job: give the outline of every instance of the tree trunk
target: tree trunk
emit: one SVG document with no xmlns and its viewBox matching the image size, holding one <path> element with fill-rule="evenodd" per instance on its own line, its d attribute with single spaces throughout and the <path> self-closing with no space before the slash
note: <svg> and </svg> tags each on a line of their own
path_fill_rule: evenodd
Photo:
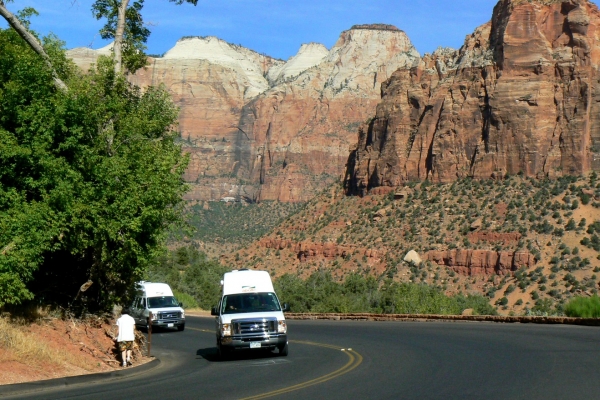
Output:
<svg viewBox="0 0 600 400">
<path fill-rule="evenodd" d="M 115 63 L 115 74 L 118 74 L 122 72 L 122 46 L 126 20 L 126 12 L 129 0 L 122 0 L 118 8 L 118 17 L 117 24 L 113 46 L 114 55 Z"/>
<path fill-rule="evenodd" d="M 50 58 L 36 37 L 32 35 L 29 31 L 4 5 L 4 1 L 0 0 L 0 15 L 6 19 L 9 24 L 29 45 L 36 53 L 42 57 L 47 66 L 51 71 L 55 86 L 60 90 L 64 92 L 68 91 L 68 87 L 59 77 L 51 62 Z"/>
</svg>

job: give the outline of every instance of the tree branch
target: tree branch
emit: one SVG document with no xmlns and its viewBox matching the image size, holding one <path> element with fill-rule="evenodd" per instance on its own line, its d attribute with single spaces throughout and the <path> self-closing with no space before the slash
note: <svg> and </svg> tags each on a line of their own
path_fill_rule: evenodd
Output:
<svg viewBox="0 0 600 400">
<path fill-rule="evenodd" d="M 129 0 L 122 0 L 118 8 L 118 17 L 113 47 L 115 63 L 115 74 L 118 74 L 122 72 L 122 46 L 125 28 L 126 18 L 126 13 Z"/>
<path fill-rule="evenodd" d="M 59 77 L 48 55 L 45 51 L 41 44 L 34 35 L 30 33 L 28 29 L 5 7 L 3 0 L 0 0 L 0 14 L 9 24 L 29 45 L 36 53 L 42 57 L 47 66 L 51 71 L 55 86 L 60 90 L 64 92 L 68 92 L 68 87 Z"/>
</svg>

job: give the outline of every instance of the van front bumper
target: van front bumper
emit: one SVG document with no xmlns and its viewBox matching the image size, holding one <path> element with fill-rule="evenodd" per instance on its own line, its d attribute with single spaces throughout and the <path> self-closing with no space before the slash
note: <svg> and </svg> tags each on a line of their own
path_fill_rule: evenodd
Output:
<svg viewBox="0 0 600 400">
<path fill-rule="evenodd" d="M 230 350 L 257 349 L 267 349 L 272 350 L 283 347 L 287 342 L 287 334 L 272 333 L 268 335 L 254 336 L 238 336 L 222 337 L 219 344 L 223 349 Z"/>
<path fill-rule="evenodd" d="M 152 320 L 152 326 L 155 327 L 173 327 L 180 326 L 185 324 L 185 318 L 175 318 L 173 319 L 164 319 Z"/>
</svg>

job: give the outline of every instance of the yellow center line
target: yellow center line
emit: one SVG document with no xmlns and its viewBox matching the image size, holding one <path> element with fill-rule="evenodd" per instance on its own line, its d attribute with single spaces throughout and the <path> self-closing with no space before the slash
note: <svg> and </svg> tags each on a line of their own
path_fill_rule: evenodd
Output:
<svg viewBox="0 0 600 400">
<path fill-rule="evenodd" d="M 348 362 L 341 368 L 335 371 L 320 377 L 298 384 L 277 390 L 255 396 L 243 398 L 242 400 L 255 400 L 262 399 L 290 392 L 302 389 L 329 381 L 345 374 L 353 370 L 362 363 L 363 357 L 358 353 L 352 350 L 346 350 L 345 353 L 349 358 Z M 294 342 L 304 344 L 330 348 L 339 350 L 339 347 L 331 346 L 308 342 Z"/>
<path fill-rule="evenodd" d="M 241 400 L 255 400 L 262 399 L 290 392 L 302 389 L 307 387 L 326 382 L 348 373 L 358 367 L 363 362 L 363 357 L 356 351 L 348 349 L 343 352 L 350 358 L 345 365 L 337 370 L 317 378 L 304 382 L 277 390 L 254 396 L 244 398 Z M 298 341 L 290 340 L 291 343 L 322 347 L 335 350 L 343 350 L 338 346 L 305 341 Z M 215 331 L 194 328 L 188 328 L 190 329 L 202 332 L 211 333 Z"/>
</svg>

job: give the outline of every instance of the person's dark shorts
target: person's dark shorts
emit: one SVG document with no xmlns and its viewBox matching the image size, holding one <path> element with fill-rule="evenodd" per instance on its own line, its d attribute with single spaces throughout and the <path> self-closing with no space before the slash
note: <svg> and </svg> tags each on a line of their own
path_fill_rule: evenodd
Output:
<svg viewBox="0 0 600 400">
<path fill-rule="evenodd" d="M 133 341 L 120 341 L 122 342 L 118 342 L 119 350 L 121 351 L 132 350 L 133 348 Z"/>
</svg>

